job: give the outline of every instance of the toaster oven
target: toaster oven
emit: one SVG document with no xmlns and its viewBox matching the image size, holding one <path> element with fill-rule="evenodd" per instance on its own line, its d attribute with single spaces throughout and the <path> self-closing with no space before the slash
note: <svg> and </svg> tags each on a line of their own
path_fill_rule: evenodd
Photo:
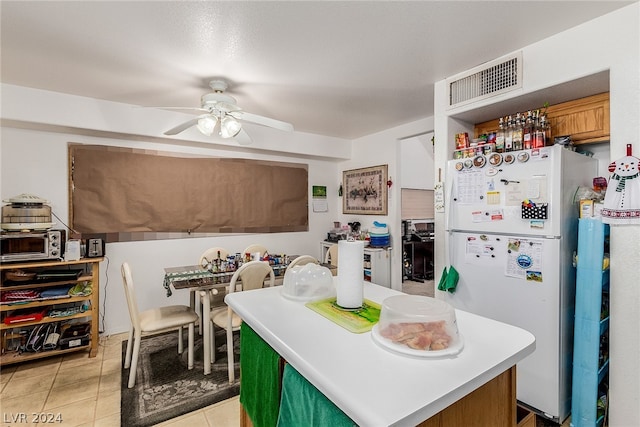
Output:
<svg viewBox="0 0 640 427">
<path fill-rule="evenodd" d="M 0 262 L 6 262 L 61 259 L 63 255 L 66 236 L 65 230 L 46 230 L 44 231 L 16 232 L 4 232 L 0 233 Z"/>
</svg>

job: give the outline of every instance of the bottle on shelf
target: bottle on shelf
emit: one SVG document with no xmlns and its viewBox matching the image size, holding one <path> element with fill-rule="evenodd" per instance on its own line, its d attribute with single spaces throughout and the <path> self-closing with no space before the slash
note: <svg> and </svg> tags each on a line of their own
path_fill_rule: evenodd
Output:
<svg viewBox="0 0 640 427">
<path fill-rule="evenodd" d="M 523 147 L 526 151 L 526 149 L 531 149 L 533 144 L 533 132 L 534 128 L 533 121 L 533 115 L 531 110 L 527 111 L 527 115 L 523 130 Z"/>
<path fill-rule="evenodd" d="M 540 121 L 540 125 L 542 129 L 544 135 L 544 139 L 545 145 L 553 145 L 553 142 L 551 138 L 551 128 L 550 124 L 547 120 L 546 114 L 545 116 L 544 113 L 541 117 Z"/>
<path fill-rule="evenodd" d="M 505 133 L 505 146 L 504 151 L 507 152 L 513 151 L 513 135 L 514 127 L 513 120 L 512 116 L 508 116 L 506 128 Z"/>
<path fill-rule="evenodd" d="M 533 131 L 533 137 L 532 148 L 541 148 L 545 146 L 545 138 L 544 131 L 541 124 L 541 119 L 539 110 L 536 110 L 534 114 Z"/>
<path fill-rule="evenodd" d="M 523 129 L 522 118 L 520 114 L 521 113 L 517 113 L 513 123 L 513 130 L 512 137 L 513 151 L 518 151 L 523 149 Z"/>
<path fill-rule="evenodd" d="M 502 117 L 500 117 L 499 122 L 499 128 L 497 132 L 496 131 L 495 142 L 495 148 L 496 152 L 500 153 L 504 152 L 505 146 L 505 130 L 504 121 Z"/>
</svg>

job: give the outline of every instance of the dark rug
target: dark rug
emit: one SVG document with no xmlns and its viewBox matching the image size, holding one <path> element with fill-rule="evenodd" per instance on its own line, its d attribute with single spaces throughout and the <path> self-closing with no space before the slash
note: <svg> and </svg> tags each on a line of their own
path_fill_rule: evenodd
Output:
<svg viewBox="0 0 640 427">
<path fill-rule="evenodd" d="M 121 425 L 129 427 L 150 426 L 230 398 L 239 394 L 239 332 L 234 333 L 234 357 L 236 372 L 234 384 L 228 382 L 226 332 L 217 329 L 215 338 L 216 344 L 216 361 L 211 366 L 211 373 L 204 376 L 202 338 L 196 331 L 194 350 L 194 369 L 187 370 L 187 332 L 184 333 L 184 352 L 181 356 L 177 353 L 178 333 L 174 332 L 142 338 L 138 364 L 136 383 L 132 389 L 127 388 L 129 369 L 122 369 L 121 397 Z M 122 345 L 122 359 L 124 367 L 127 340 Z"/>
</svg>

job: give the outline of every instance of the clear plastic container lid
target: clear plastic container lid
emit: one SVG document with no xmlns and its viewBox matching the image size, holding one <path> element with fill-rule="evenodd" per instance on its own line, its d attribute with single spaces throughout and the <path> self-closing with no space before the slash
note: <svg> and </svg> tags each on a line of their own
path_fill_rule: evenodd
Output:
<svg viewBox="0 0 640 427">
<path fill-rule="evenodd" d="M 314 263 L 310 263 L 302 266 L 295 266 L 286 270 L 281 293 L 286 298 L 298 301 L 309 301 L 323 299 L 332 297 L 336 295 L 335 287 L 333 283 L 333 277 L 331 271 L 326 267 Z"/>
<path fill-rule="evenodd" d="M 400 349 L 421 352 L 457 352 L 461 347 L 461 339 L 457 326 L 455 311 L 451 305 L 441 300 L 425 296 L 407 295 L 398 295 L 384 299 L 382 304 L 380 318 L 376 331 L 380 338 Z"/>
</svg>

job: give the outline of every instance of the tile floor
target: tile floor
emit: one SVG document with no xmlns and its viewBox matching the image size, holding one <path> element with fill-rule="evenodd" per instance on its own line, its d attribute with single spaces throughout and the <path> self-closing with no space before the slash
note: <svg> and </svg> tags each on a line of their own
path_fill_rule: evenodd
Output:
<svg viewBox="0 0 640 427">
<path fill-rule="evenodd" d="M 422 295 L 432 297 L 434 297 L 434 280 L 425 280 L 424 282 L 405 280 L 402 284 L 402 289 L 404 293 L 415 295 Z"/>
<path fill-rule="evenodd" d="M 2 427 L 40 425 L 30 422 L 33 413 L 61 414 L 62 422 L 46 423 L 68 427 L 81 426 L 112 427 L 120 425 L 121 344 L 122 340 L 128 339 L 126 333 L 101 338 L 97 358 L 88 358 L 86 352 L 71 353 L 63 356 L 54 357 L 3 367 L 0 372 L 0 417 Z M 216 427 L 239 426 L 239 403 L 236 397 L 168 421 L 159 425 L 163 426 Z M 12 418 L 21 414 L 26 414 L 28 422 L 12 422 Z"/>
</svg>

